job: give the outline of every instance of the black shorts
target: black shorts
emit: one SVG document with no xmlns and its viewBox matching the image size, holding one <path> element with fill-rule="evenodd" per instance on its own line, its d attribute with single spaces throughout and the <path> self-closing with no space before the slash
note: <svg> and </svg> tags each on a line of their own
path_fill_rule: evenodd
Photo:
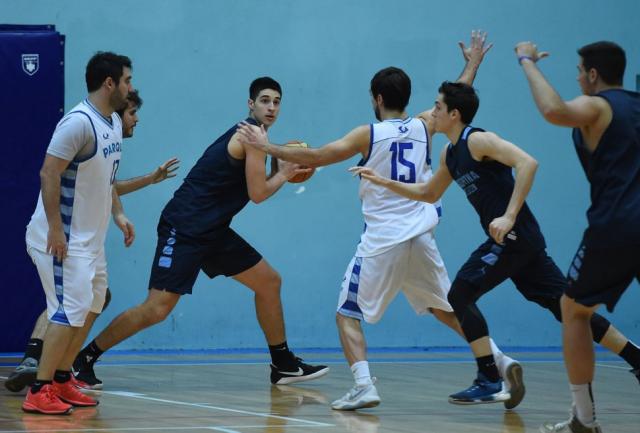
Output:
<svg viewBox="0 0 640 433">
<path fill-rule="evenodd" d="M 567 275 L 569 285 L 566 291 L 566 295 L 582 305 L 591 307 L 600 304 L 605 304 L 608 311 L 612 312 L 620 298 L 635 277 L 640 281 L 640 245 L 600 247 L 588 246 L 583 241 L 575 255 Z"/>
<path fill-rule="evenodd" d="M 460 279 L 472 284 L 477 290 L 477 298 L 489 291 L 507 279 L 511 279 L 520 293 L 527 299 L 534 302 L 559 314 L 559 300 L 567 287 L 567 281 L 564 275 L 544 249 L 532 250 L 510 248 L 509 243 L 505 246 L 496 244 L 492 239 L 488 239 L 475 250 L 467 261 L 458 272 L 456 279 Z"/>
<path fill-rule="evenodd" d="M 192 288 L 201 269 L 211 278 L 221 275 L 234 276 L 256 265 L 263 258 L 260 254 L 234 231 L 230 227 L 221 228 L 205 242 L 182 236 L 161 217 L 158 227 L 158 239 L 156 251 L 153 261 L 149 284 L 149 288 L 164 290 L 182 295 L 192 293 Z"/>
</svg>

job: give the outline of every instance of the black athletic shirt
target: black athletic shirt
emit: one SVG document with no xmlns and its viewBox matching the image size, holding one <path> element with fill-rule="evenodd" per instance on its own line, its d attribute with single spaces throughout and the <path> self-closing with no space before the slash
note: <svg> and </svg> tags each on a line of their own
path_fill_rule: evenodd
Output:
<svg viewBox="0 0 640 433">
<path fill-rule="evenodd" d="M 586 244 L 611 245 L 627 245 L 640 244 L 640 94 L 622 89 L 614 89 L 601 92 L 596 95 L 605 99 L 611 107 L 613 116 L 610 124 L 602 136 L 594 152 L 590 153 L 584 143 L 580 129 L 574 129 L 572 136 L 577 153 L 590 184 L 591 205 L 587 212 L 589 226 L 586 230 L 584 240 Z"/>
<path fill-rule="evenodd" d="M 161 216 L 181 235 L 204 240 L 215 239 L 217 229 L 229 226 L 233 217 L 242 210 L 249 200 L 245 172 L 245 160 L 237 160 L 228 153 L 228 145 L 237 128 L 235 124 L 208 147 L 186 177 L 183 183 L 165 207 Z M 255 125 L 255 120 L 249 118 L 245 121 Z"/>
<path fill-rule="evenodd" d="M 479 215 L 482 227 L 487 235 L 489 235 L 489 225 L 496 218 L 503 216 L 508 206 L 515 184 L 511 168 L 497 161 L 487 161 L 479 162 L 473 159 L 468 148 L 468 137 L 475 132 L 485 132 L 481 129 L 467 126 L 462 132 L 456 144 L 449 143 L 446 152 L 446 164 L 451 175 L 466 194 L 467 198 Z M 515 240 L 512 235 L 504 239 L 518 249 L 533 249 L 537 250 L 546 248 L 545 241 L 535 218 L 525 202 L 518 215 L 512 230 Z"/>
</svg>

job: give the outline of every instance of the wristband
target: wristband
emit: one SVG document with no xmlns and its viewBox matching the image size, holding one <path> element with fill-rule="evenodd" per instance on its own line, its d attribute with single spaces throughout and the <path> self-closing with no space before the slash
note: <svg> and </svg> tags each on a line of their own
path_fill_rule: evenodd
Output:
<svg viewBox="0 0 640 433">
<path fill-rule="evenodd" d="M 519 56 L 518 58 L 518 62 L 521 66 L 523 60 L 529 60 L 534 63 L 535 63 L 534 59 L 532 57 L 528 56 Z"/>
</svg>

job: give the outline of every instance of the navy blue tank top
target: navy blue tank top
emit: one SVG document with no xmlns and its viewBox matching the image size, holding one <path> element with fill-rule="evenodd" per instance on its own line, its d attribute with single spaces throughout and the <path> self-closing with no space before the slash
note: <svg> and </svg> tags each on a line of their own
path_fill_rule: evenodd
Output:
<svg viewBox="0 0 640 433">
<path fill-rule="evenodd" d="M 242 210 L 249 200 L 245 172 L 245 160 L 237 160 L 228 153 L 228 143 L 238 128 L 234 125 L 210 145 L 188 174 L 179 188 L 163 210 L 162 217 L 177 230 L 180 235 L 206 240 L 215 238 L 217 229 L 229 226 L 233 217 Z M 255 125 L 255 120 L 249 118 L 245 121 Z"/>
<path fill-rule="evenodd" d="M 479 162 L 473 159 L 468 148 L 468 137 L 475 132 L 485 132 L 481 129 L 467 126 L 462 132 L 456 144 L 449 143 L 446 152 L 446 164 L 451 175 L 464 191 L 469 201 L 478 213 L 483 230 L 489 237 L 489 225 L 494 219 L 504 215 L 511 197 L 515 184 L 511 167 L 496 161 L 485 161 Z M 525 202 L 518 215 L 510 236 L 505 237 L 505 242 L 517 249 L 532 249 L 537 250 L 546 248 L 545 241 L 535 218 Z"/>
<path fill-rule="evenodd" d="M 595 151 L 591 153 L 585 145 L 580 129 L 574 129 L 572 136 L 577 153 L 590 184 L 591 205 L 587 212 L 588 226 L 585 232 L 584 241 L 588 244 L 596 244 L 601 246 L 632 245 L 640 244 L 640 94 L 622 89 L 610 89 L 596 95 L 605 99 L 611 107 L 613 114 L 611 122 L 599 141 Z"/>
</svg>

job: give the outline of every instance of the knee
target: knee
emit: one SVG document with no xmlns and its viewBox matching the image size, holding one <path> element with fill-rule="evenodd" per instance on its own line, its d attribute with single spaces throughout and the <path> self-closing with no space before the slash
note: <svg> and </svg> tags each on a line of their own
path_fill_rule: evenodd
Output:
<svg viewBox="0 0 640 433">
<path fill-rule="evenodd" d="M 465 306 L 474 302 L 473 297 L 473 293 L 474 291 L 472 285 L 463 280 L 455 279 L 447 296 L 449 304 L 453 307 L 454 311 L 458 311 L 465 308 Z"/>
<path fill-rule="evenodd" d="M 152 325 L 163 321 L 166 319 L 173 309 L 174 305 L 169 303 L 161 302 L 155 301 L 157 302 L 146 302 L 141 306 L 144 310 L 143 316 L 148 325 Z"/>
<path fill-rule="evenodd" d="M 579 320 L 589 320 L 594 312 L 590 308 L 582 305 L 578 303 L 573 299 L 565 295 L 563 295 L 560 302 L 561 306 L 561 310 L 563 322 Z"/>
<path fill-rule="evenodd" d="M 282 282 L 281 276 L 275 271 L 273 271 L 266 277 L 261 287 L 260 293 L 271 297 L 275 296 L 279 297 L 281 288 Z"/>
</svg>

